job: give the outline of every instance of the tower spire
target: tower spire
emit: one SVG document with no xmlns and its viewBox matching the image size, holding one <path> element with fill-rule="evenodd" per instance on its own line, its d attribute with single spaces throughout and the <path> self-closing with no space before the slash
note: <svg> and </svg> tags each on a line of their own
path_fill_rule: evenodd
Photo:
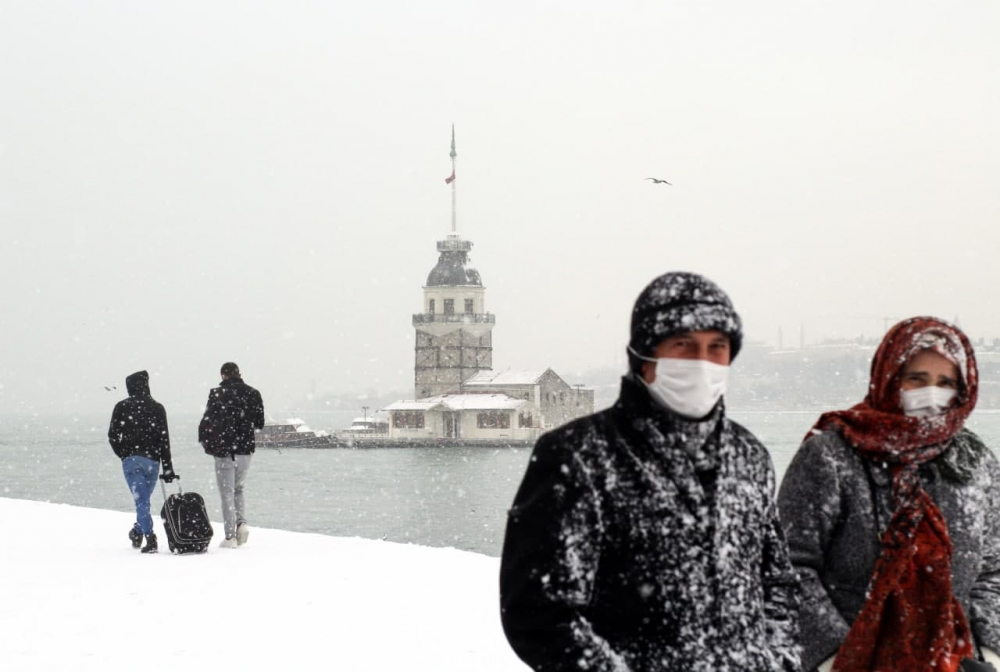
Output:
<svg viewBox="0 0 1000 672">
<path fill-rule="evenodd" d="M 452 135 L 450 156 L 453 170 L 451 176 L 452 200 L 451 233 L 456 235 L 457 231 L 456 195 L 456 184 L 455 180 L 456 160 L 457 155 L 455 143 L 455 133 L 454 124 L 452 124 Z"/>
</svg>

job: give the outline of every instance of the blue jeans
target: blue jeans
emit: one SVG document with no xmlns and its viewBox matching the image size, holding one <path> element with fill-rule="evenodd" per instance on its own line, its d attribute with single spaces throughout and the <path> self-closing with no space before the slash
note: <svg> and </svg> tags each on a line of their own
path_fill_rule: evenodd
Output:
<svg viewBox="0 0 1000 672">
<path fill-rule="evenodd" d="M 123 471 L 126 481 L 134 499 L 137 519 L 136 525 L 142 534 L 148 535 L 153 533 L 153 522 L 150 511 L 150 499 L 156 483 L 159 471 L 159 462 L 142 456 L 130 456 L 122 460 Z"/>
</svg>

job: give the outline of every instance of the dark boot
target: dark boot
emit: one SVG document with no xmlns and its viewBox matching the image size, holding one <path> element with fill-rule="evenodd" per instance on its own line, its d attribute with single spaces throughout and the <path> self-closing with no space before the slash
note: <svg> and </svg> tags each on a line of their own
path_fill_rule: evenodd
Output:
<svg viewBox="0 0 1000 672">
<path fill-rule="evenodd" d="M 155 533 L 150 534 L 145 536 L 146 540 L 146 545 L 141 549 L 141 553 L 156 553 L 158 550 L 157 543 L 157 539 Z"/>
<path fill-rule="evenodd" d="M 135 526 L 129 531 L 128 536 L 134 549 L 139 549 L 141 545 L 142 541 L 142 536 L 141 532 L 138 527 Z"/>
</svg>

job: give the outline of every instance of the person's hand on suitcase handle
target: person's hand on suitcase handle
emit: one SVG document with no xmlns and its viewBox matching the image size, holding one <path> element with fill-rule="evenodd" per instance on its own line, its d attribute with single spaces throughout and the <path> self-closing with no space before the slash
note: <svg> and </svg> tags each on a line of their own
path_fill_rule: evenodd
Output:
<svg viewBox="0 0 1000 672">
<path fill-rule="evenodd" d="M 169 470 L 160 475 L 159 478 L 166 483 L 170 483 L 177 479 L 181 478 L 171 470 Z"/>
</svg>

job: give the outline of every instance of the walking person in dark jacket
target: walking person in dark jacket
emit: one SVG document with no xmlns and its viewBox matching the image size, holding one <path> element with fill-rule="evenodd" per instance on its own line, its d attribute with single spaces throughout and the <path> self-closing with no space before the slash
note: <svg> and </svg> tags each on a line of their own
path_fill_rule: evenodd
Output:
<svg viewBox="0 0 1000 672">
<path fill-rule="evenodd" d="M 208 454 L 214 457 L 218 488 L 220 493 L 224 520 L 225 538 L 219 545 L 223 548 L 236 548 L 247 542 L 249 534 L 245 513 L 244 486 L 255 448 L 255 429 L 263 428 L 265 422 L 263 401 L 260 393 L 242 380 L 239 368 L 235 363 L 227 362 L 221 366 L 222 384 L 210 391 L 205 413 L 199 428 L 199 439 Z"/>
<path fill-rule="evenodd" d="M 726 294 L 712 282 L 695 274 L 669 273 L 654 280 L 638 297 L 632 315 L 628 373 L 624 378 L 616 405 L 545 434 L 538 440 L 508 518 L 500 575 L 501 618 L 506 635 L 515 652 L 536 671 L 798 671 L 795 622 L 798 580 L 789 561 L 774 502 L 774 473 L 768 452 L 751 433 L 726 417 L 723 398 L 730 363 L 742 344 L 741 322 Z"/>
<path fill-rule="evenodd" d="M 135 504 L 137 520 L 128 535 L 133 548 L 140 548 L 144 536 L 146 541 L 141 553 L 157 553 L 157 540 L 150 511 L 150 501 L 161 463 L 163 467 L 162 481 L 171 482 L 176 478 L 172 464 L 166 413 L 164 407 L 151 397 L 147 371 L 140 371 L 126 377 L 126 387 L 130 397 L 117 403 L 113 412 L 108 433 L 109 442 L 116 455 L 122 460 L 123 472 Z"/>
<path fill-rule="evenodd" d="M 994 669 L 1000 649 L 1000 465 L 991 450 L 963 425 L 977 403 L 978 375 L 974 351 L 967 337 L 956 327 L 936 318 L 918 317 L 901 322 L 888 331 L 872 360 L 870 388 L 865 400 L 849 409 L 822 414 L 784 475 L 778 501 L 793 563 L 802 578 L 804 591 L 800 618 L 804 668 L 853 672 L 881 669 L 901 672 Z"/>
</svg>

